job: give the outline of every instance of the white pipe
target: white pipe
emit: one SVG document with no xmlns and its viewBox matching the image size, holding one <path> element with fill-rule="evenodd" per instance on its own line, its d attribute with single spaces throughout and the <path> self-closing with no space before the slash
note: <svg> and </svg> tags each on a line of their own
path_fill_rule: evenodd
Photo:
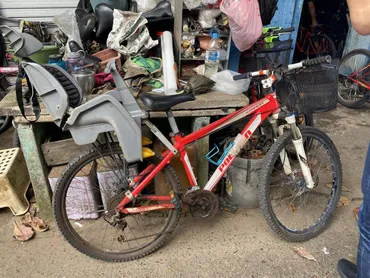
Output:
<svg viewBox="0 0 370 278">
<path fill-rule="evenodd" d="M 173 42 L 172 34 L 168 31 L 164 31 L 161 37 L 161 46 L 163 66 L 163 72 L 165 92 L 166 95 L 172 95 L 176 94 L 177 87 L 176 70 L 176 65 L 174 61 Z"/>
</svg>

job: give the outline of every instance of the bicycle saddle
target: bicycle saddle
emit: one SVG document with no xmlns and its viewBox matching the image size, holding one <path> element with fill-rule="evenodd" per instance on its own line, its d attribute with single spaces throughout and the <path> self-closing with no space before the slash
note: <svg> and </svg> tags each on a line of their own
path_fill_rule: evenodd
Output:
<svg viewBox="0 0 370 278">
<path fill-rule="evenodd" d="M 142 14 L 143 17 L 148 19 L 155 18 L 168 17 L 172 17 L 173 15 L 171 8 L 171 3 L 168 1 L 162 1 L 157 4 L 156 7 L 149 11 Z"/>
<path fill-rule="evenodd" d="M 176 105 L 184 102 L 191 101 L 195 100 L 195 98 L 192 94 L 186 93 L 179 94 L 175 95 L 165 96 L 167 95 L 161 95 L 150 93 L 140 93 L 140 98 L 144 105 L 150 109 L 150 110 L 157 111 L 165 111 Z"/>
<path fill-rule="evenodd" d="M 99 38 L 103 38 L 103 36 L 107 36 L 112 29 L 113 23 L 113 10 L 114 10 L 110 5 L 103 3 L 101 3 L 96 6 L 95 11 L 98 21 L 96 32 L 96 36 L 99 40 Z"/>
<path fill-rule="evenodd" d="M 87 11 L 83 9 L 77 8 L 75 11 L 75 13 L 78 25 L 79 31 L 81 38 L 82 41 L 86 41 L 93 36 L 95 26 L 97 22 L 97 18 L 95 14 L 92 13 L 88 13 Z"/>
</svg>

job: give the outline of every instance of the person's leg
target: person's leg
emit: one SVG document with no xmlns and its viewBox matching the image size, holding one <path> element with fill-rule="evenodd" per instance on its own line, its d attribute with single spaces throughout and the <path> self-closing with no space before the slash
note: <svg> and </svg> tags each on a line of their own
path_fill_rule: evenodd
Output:
<svg viewBox="0 0 370 278">
<path fill-rule="evenodd" d="M 364 198 L 363 203 L 360 208 L 359 213 L 359 220 L 358 222 L 360 234 L 360 239 L 358 248 L 357 267 L 357 277 L 362 278 L 366 278 L 370 277 L 370 145 L 369 143 L 362 180 L 362 190 Z"/>
</svg>

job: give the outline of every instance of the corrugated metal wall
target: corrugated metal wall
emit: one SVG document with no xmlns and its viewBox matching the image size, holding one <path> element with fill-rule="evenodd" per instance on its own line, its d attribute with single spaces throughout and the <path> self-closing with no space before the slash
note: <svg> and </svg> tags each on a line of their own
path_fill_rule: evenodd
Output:
<svg viewBox="0 0 370 278">
<path fill-rule="evenodd" d="M 51 22 L 53 16 L 63 13 L 66 9 L 75 9 L 78 3 L 78 0 L 0 0 L 0 15 L 10 18 L 15 19 L 26 19 L 30 20 Z M 7 21 L 5 24 L 10 25 Z"/>
</svg>

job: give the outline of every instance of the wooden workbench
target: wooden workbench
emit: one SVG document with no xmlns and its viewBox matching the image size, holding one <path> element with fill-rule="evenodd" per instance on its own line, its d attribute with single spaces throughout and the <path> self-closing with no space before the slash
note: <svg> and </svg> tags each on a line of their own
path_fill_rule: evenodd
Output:
<svg viewBox="0 0 370 278">
<path fill-rule="evenodd" d="M 41 148 L 41 146 L 47 136 L 47 129 L 43 128 L 44 124 L 53 121 L 44 106 L 41 102 L 41 115 L 39 121 L 35 124 L 29 124 L 22 116 L 16 101 L 15 91 L 11 91 L 0 103 L 0 115 L 9 115 L 14 117 L 23 151 L 38 205 L 44 218 L 48 219 L 52 219 L 51 199 L 51 193 L 48 178 L 49 169 L 46 164 Z M 233 112 L 238 108 L 248 105 L 249 101 L 245 95 L 229 95 L 217 92 L 209 92 L 209 93 L 197 96 L 195 101 L 188 102 L 177 105 L 172 108 L 175 117 L 192 117 L 192 131 L 197 130 L 209 124 L 211 116 L 220 116 L 229 114 Z M 197 142 L 198 182 L 200 186 L 204 186 L 208 178 L 208 162 L 205 157 L 209 150 L 209 141 L 207 137 Z M 167 117 L 164 112 L 149 111 L 140 101 L 138 101 L 143 110 L 146 110 L 150 118 L 158 118 Z M 33 115 L 31 107 L 26 107 L 25 112 L 29 119 Z"/>
</svg>

